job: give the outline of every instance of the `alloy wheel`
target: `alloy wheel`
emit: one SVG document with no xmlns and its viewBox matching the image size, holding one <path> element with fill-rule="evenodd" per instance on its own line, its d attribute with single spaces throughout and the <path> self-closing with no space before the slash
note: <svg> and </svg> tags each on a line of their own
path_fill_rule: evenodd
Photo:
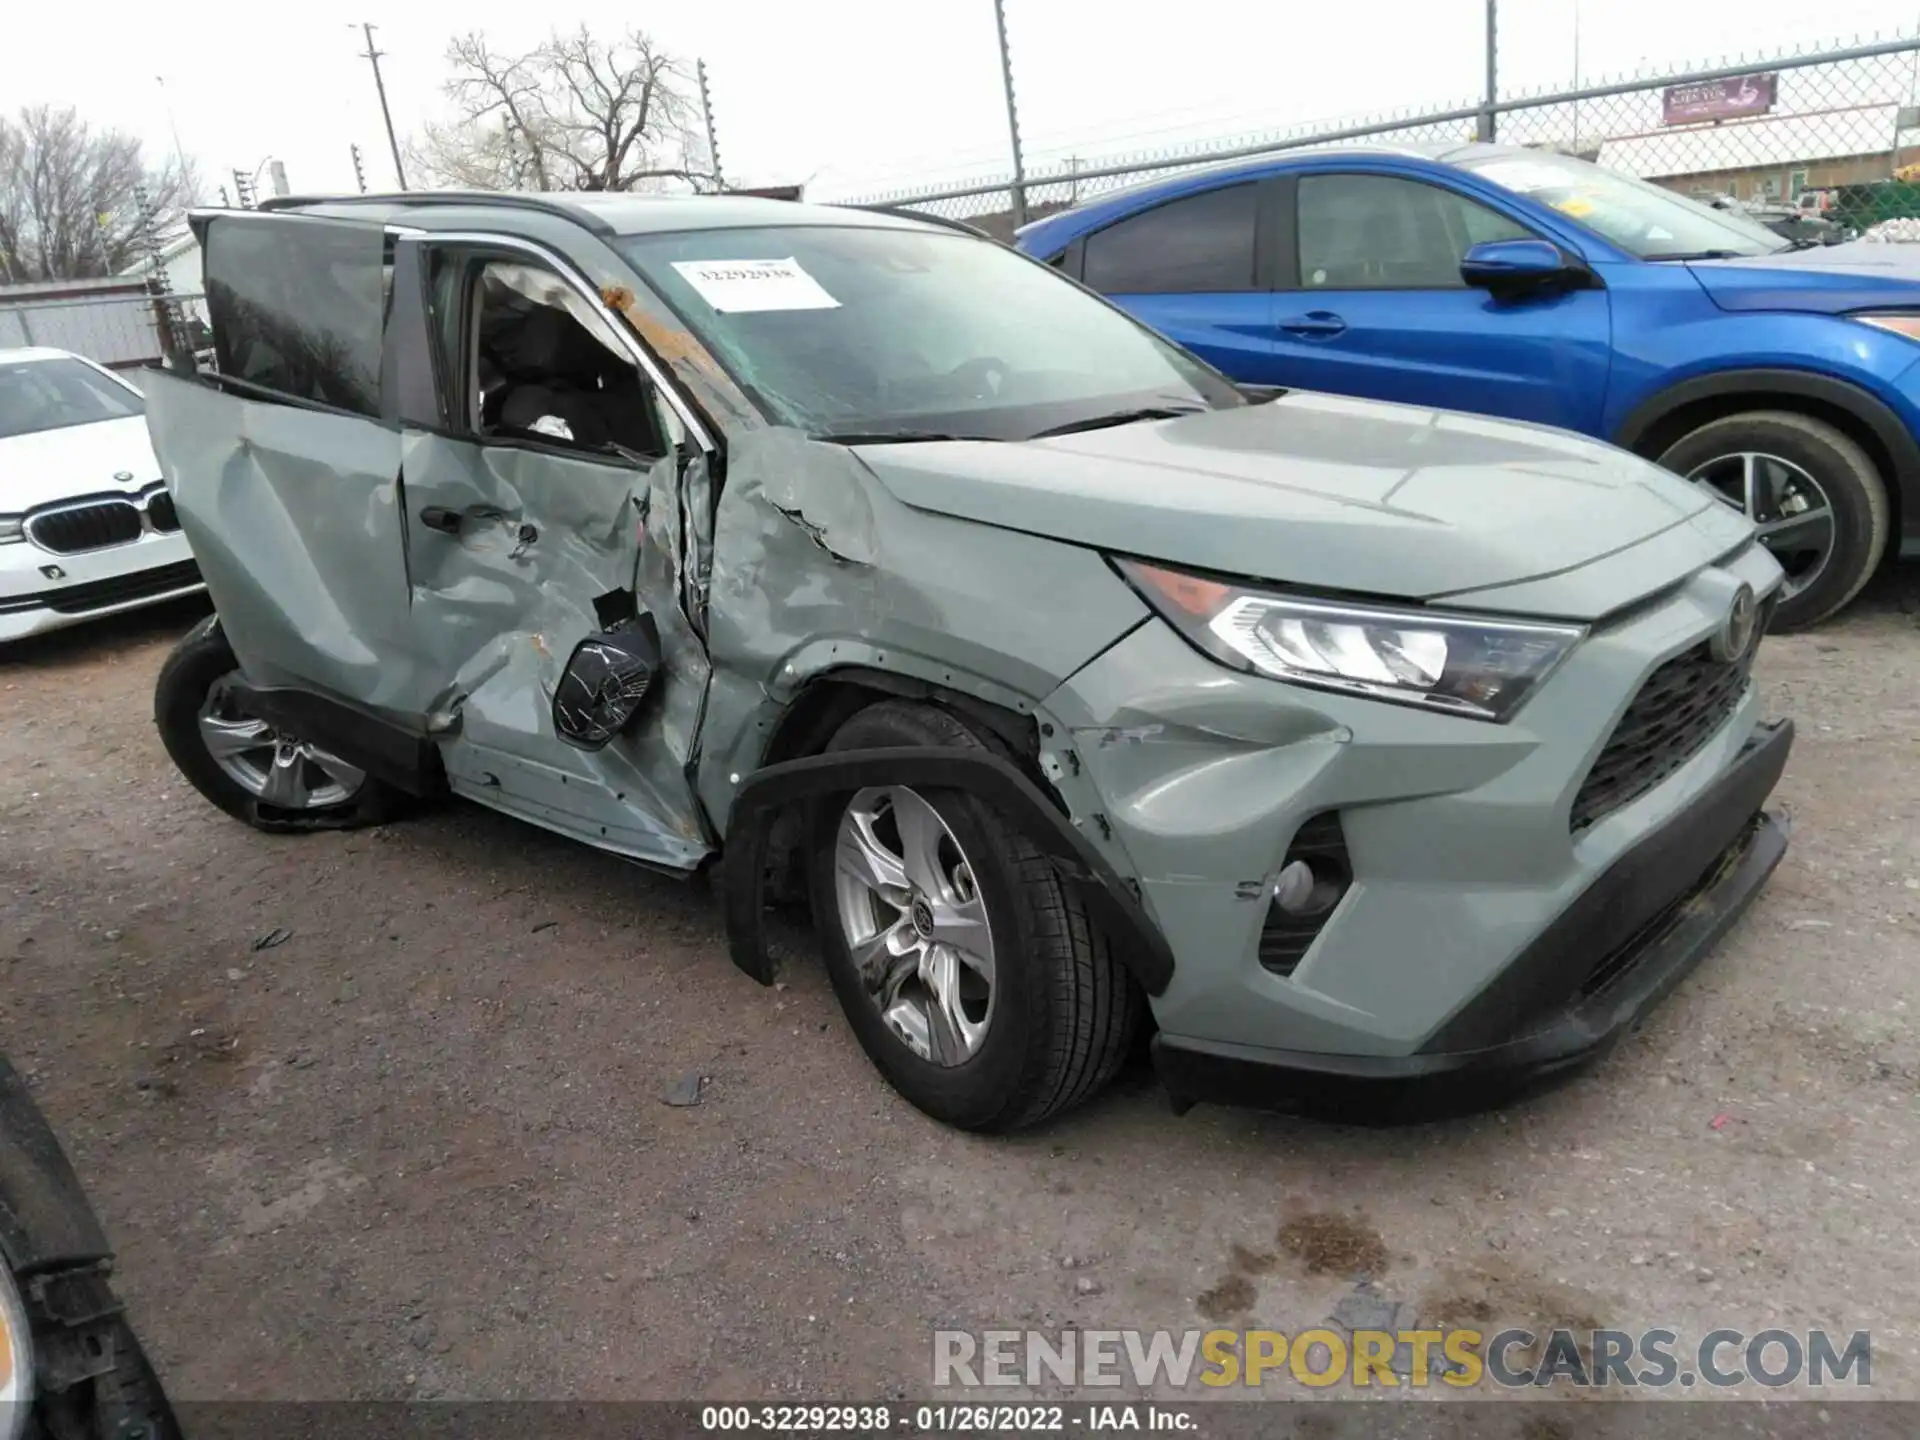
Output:
<svg viewBox="0 0 1920 1440">
<path fill-rule="evenodd" d="M 212 685 L 197 717 L 203 745 L 221 770 L 263 804 L 290 811 L 326 809 L 346 802 L 357 794 L 366 781 L 366 773 L 307 741 L 275 731 L 265 720 L 244 713 L 237 704 L 230 675 Z"/>
<path fill-rule="evenodd" d="M 1805 468 L 1781 457 L 1759 452 L 1738 452 L 1719 456 L 1695 467 L 1685 478 L 1701 486 L 1721 502 L 1747 516 L 1756 526 L 1759 538 L 1786 572 L 1781 598 L 1788 599 L 1805 591 L 1823 574 L 1832 556 L 1837 538 L 1836 515 L 1827 493 Z"/>
<path fill-rule="evenodd" d="M 996 977 L 992 928 L 971 862 L 951 829 L 927 800 L 908 787 L 865 788 L 852 797 L 837 828 L 834 889 L 843 936 L 865 989 L 890 1031 L 919 1057 L 943 1066 L 961 1065 L 979 1051 L 992 1019 Z"/>
</svg>

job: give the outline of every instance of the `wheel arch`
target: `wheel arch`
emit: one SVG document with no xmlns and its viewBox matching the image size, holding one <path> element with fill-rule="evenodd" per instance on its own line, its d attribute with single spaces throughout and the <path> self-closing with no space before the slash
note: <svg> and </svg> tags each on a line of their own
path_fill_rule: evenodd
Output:
<svg viewBox="0 0 1920 1440">
<path fill-rule="evenodd" d="M 1891 534 L 1898 540 L 1910 518 L 1920 521 L 1920 442 L 1888 405 L 1857 385 L 1820 373 L 1788 369 L 1758 368 L 1716 372 L 1682 381 L 1640 403 L 1617 429 L 1612 442 L 1654 461 L 1684 435 L 1714 420 L 1754 409 L 1782 410 L 1825 421 L 1859 444 L 1882 474 L 1891 508 Z"/>
<path fill-rule="evenodd" d="M 977 791 L 1052 858 L 1065 882 L 1079 888 L 1091 912 L 1114 939 L 1120 960 L 1151 996 L 1163 993 L 1174 970 L 1171 950 L 1131 888 L 1077 829 L 1066 804 L 1038 768 L 1039 725 L 1034 716 L 915 677 L 863 667 L 845 667 L 818 675 L 798 692 L 774 725 L 758 768 L 743 778 L 728 816 L 720 870 L 729 953 L 737 966 L 762 984 L 772 984 L 776 970 L 764 938 L 764 911 L 770 883 L 786 862 L 778 848 L 795 842 L 781 831 L 781 818 L 812 797 L 888 782 L 963 787 Z M 845 721 L 871 704 L 896 697 L 919 700 L 953 713 L 986 743 L 976 750 L 929 749 L 825 751 L 826 744 Z"/>
</svg>

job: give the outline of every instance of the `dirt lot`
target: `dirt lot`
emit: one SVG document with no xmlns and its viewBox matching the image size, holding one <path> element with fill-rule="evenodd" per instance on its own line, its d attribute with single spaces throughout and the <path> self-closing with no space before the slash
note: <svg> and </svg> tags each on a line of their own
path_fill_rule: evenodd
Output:
<svg viewBox="0 0 1920 1440">
<path fill-rule="evenodd" d="M 0 1042 L 51 1114 L 120 1249 L 120 1280 L 171 1390 L 183 1397 L 507 1396 L 876 1398 L 928 1392 L 932 1326 L 1190 1326 L 1214 1317 L 1294 1331 L 1329 1314 L 1367 1268 L 1379 1296 L 1429 1318 L 1647 1325 L 1872 1329 L 1876 1392 L 1919 1396 L 1920 1054 L 1909 1007 L 1920 965 L 1920 580 L 1910 569 L 1821 634 L 1769 642 L 1760 666 L 1774 706 L 1802 725 L 1782 796 L 1795 821 L 1794 848 L 1765 898 L 1706 966 L 1603 1066 L 1566 1089 L 1502 1115 L 1418 1129 L 1368 1132 L 1205 1107 L 1175 1119 L 1146 1074 L 1039 1135 L 990 1142 L 943 1131 L 891 1096 L 852 1043 L 818 967 L 792 963 L 785 989 L 761 990 L 726 963 L 712 897 L 466 806 L 362 834 L 270 839 L 225 818 L 191 792 L 167 763 L 148 717 L 151 679 L 193 607 L 77 630 L 0 656 Z M 711 1077 L 699 1106 L 670 1109 L 661 1095 L 689 1072 Z"/>
</svg>

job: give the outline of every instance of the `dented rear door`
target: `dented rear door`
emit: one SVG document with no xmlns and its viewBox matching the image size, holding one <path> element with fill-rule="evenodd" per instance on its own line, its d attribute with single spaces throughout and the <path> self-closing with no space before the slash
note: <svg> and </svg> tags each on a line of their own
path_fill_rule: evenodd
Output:
<svg viewBox="0 0 1920 1440">
<path fill-rule="evenodd" d="M 479 434 L 472 401 L 473 371 L 461 317 L 471 313 L 471 291 L 448 275 L 514 242 L 401 240 L 390 344 L 397 356 L 408 608 L 416 647 L 440 679 L 427 707 L 452 789 L 477 801 L 603 848 L 673 869 L 690 869 L 713 850 L 687 774 L 708 680 L 707 654 L 682 605 L 682 470 L 702 462 L 685 452 L 647 461 L 570 451 L 532 438 L 505 440 Z M 552 719 L 553 692 L 576 646 L 587 637 L 644 610 L 660 632 L 662 662 L 634 722 L 601 750 L 579 749 L 557 736 Z M 575 302 L 598 304 L 583 287 Z"/>
<path fill-rule="evenodd" d="M 385 234 L 381 224 L 238 212 L 212 218 L 203 234 L 208 295 L 221 383 L 153 372 L 145 383 L 149 432 L 188 538 L 241 668 L 253 685 L 309 690 L 394 716 L 417 711 L 427 694 L 413 652 L 397 491 L 402 439 L 382 415 L 380 370 L 386 279 Z"/>
</svg>

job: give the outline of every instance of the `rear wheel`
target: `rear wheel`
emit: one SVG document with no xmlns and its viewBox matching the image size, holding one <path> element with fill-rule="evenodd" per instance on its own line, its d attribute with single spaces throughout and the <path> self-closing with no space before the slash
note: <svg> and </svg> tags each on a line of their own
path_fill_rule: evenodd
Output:
<svg viewBox="0 0 1920 1440">
<path fill-rule="evenodd" d="M 375 823 L 388 817 L 394 793 L 372 776 L 306 739 L 280 732 L 263 719 L 248 713 L 240 694 L 238 665 L 214 616 L 183 637 L 160 671 L 155 690 L 155 721 L 166 749 L 184 776 L 208 799 L 228 813 L 262 829 L 277 831 L 346 827 Z"/>
<path fill-rule="evenodd" d="M 1761 541 L 1781 564 L 1785 577 L 1771 628 L 1778 633 L 1808 627 L 1830 617 L 1851 601 L 1871 576 L 1885 552 L 1890 524 L 1885 482 L 1871 458 L 1852 439 L 1825 421 L 1785 411 L 1752 411 L 1715 420 L 1686 435 L 1660 457 L 1660 464 L 1688 479 L 1755 522 Z"/>
<path fill-rule="evenodd" d="M 981 1131 L 1005 1131 L 1036 1123 L 1096 1093 L 1120 1067 L 1143 1008 L 1141 993 L 1047 858 L 995 810 L 962 790 L 879 785 L 816 805 L 810 819 L 814 918 L 836 993 L 863 1048 L 896 1089 L 923 1111 L 949 1124 Z M 829 750 L 934 745 L 976 749 L 986 743 L 955 717 L 930 706 L 888 700 L 859 713 L 833 737 Z"/>
</svg>

